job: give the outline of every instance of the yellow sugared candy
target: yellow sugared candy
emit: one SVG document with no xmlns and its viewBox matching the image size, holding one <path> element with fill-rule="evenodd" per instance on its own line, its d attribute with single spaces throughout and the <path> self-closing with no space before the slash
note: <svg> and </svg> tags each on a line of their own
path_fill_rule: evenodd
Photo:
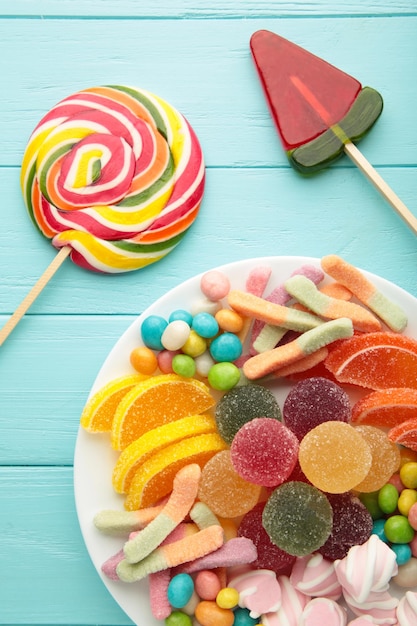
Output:
<svg viewBox="0 0 417 626">
<path fill-rule="evenodd" d="M 217 515 L 224 518 L 232 518 L 243 515 L 253 508 L 258 501 L 261 491 L 261 486 L 246 481 L 237 474 L 231 462 L 230 455 L 229 449 L 219 452 L 210 459 L 203 469 L 200 480 L 199 494 L 199 499 L 207 504 L 212 511 Z"/>
<path fill-rule="evenodd" d="M 134 475 L 139 466 L 145 462 L 147 458 L 159 450 L 188 437 L 212 432 L 216 432 L 216 425 L 215 420 L 212 416 L 205 414 L 188 416 L 152 429 L 127 446 L 121 453 L 113 471 L 112 480 L 113 486 L 116 492 L 121 493 L 128 493 Z"/>
<path fill-rule="evenodd" d="M 125 508 L 130 511 L 154 505 L 165 496 L 171 492 L 174 478 L 178 471 L 187 464 L 196 463 L 203 467 L 212 456 L 218 452 L 225 449 L 227 445 L 217 433 L 209 433 L 188 438 L 163 448 L 149 457 L 136 471 L 132 480 L 129 492 L 125 501 Z"/>
<path fill-rule="evenodd" d="M 365 425 L 355 427 L 355 430 L 360 433 L 369 446 L 372 454 L 372 463 L 369 471 L 365 478 L 359 484 L 355 486 L 355 490 L 364 493 L 369 493 L 378 490 L 386 484 L 394 473 L 399 469 L 401 460 L 400 452 L 396 444 L 389 440 L 386 433 L 377 427 Z"/>
<path fill-rule="evenodd" d="M 299 452 L 299 460 L 302 471 L 310 482 L 320 490 L 330 493 L 343 493 L 352 489 L 364 480 L 370 469 L 372 462 L 372 455 L 369 445 L 355 428 L 347 423 L 335 421 L 328 421 L 317 426 L 307 433 L 300 443 Z"/>
<path fill-rule="evenodd" d="M 80 419 L 80 423 L 83 428 L 89 432 L 111 432 L 113 419 L 117 408 L 120 402 L 135 386 L 149 377 L 140 373 L 121 377 L 113 380 L 104 386 L 90 398 L 84 408 Z"/>
<path fill-rule="evenodd" d="M 149 430 L 187 416 L 204 413 L 214 405 L 214 399 L 208 386 L 198 380 L 182 377 L 176 374 L 161 374 L 147 379 L 131 390 L 123 399 L 118 406 L 113 421 L 111 442 L 114 449 L 122 450 Z"/>
</svg>

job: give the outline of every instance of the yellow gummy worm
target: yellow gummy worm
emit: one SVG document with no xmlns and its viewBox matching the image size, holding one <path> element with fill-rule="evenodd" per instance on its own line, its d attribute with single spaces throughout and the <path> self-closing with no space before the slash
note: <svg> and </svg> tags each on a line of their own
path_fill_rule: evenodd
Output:
<svg viewBox="0 0 417 626">
<path fill-rule="evenodd" d="M 360 331 L 367 332 L 378 332 L 381 328 L 381 323 L 373 314 L 360 305 L 352 302 L 337 299 L 324 294 L 319 291 L 313 282 L 304 276 L 299 275 L 289 278 L 285 283 L 285 287 L 290 294 L 316 314 L 328 319 L 335 319 L 343 317 L 351 318 L 354 328 Z"/>
<path fill-rule="evenodd" d="M 353 328 L 352 321 L 347 318 L 341 318 L 323 323 L 318 327 L 305 332 L 296 339 L 288 343 L 263 353 L 257 355 L 247 360 L 243 366 L 243 371 L 246 377 L 251 380 L 258 379 L 271 373 L 302 358 L 331 343 L 337 339 L 349 337 L 353 336 Z"/>
<path fill-rule="evenodd" d="M 402 332 L 405 328 L 407 324 L 407 316 L 401 307 L 387 298 L 384 294 L 381 293 L 371 281 L 367 279 L 361 271 L 357 268 L 336 255 L 329 255 L 322 258 L 321 263 L 323 270 L 333 278 L 342 284 L 354 294 L 358 300 L 365 304 L 386 323 L 389 328 L 397 332 Z"/>
<path fill-rule="evenodd" d="M 324 322 L 323 320 L 316 316 L 306 312 L 298 311 L 292 308 L 270 302 L 264 299 L 242 291 L 236 290 L 231 290 L 228 295 L 228 303 L 235 311 L 248 317 L 252 317 L 267 323 L 283 327 L 287 329 L 301 332 L 315 328 Z"/>
<path fill-rule="evenodd" d="M 179 523 L 186 517 L 194 503 L 197 496 L 201 471 L 201 467 L 197 464 L 190 464 L 179 470 L 174 479 L 172 492 L 161 513 L 133 538 L 126 542 L 124 548 L 125 559 L 129 563 L 137 563 L 149 555 L 153 550 L 157 548 Z"/>
<path fill-rule="evenodd" d="M 97 529 L 105 534 L 114 535 L 125 535 L 131 532 L 143 529 L 156 517 L 161 513 L 166 504 L 161 504 L 156 506 L 134 511 L 112 510 L 102 510 L 94 517 L 94 524 Z"/>
</svg>

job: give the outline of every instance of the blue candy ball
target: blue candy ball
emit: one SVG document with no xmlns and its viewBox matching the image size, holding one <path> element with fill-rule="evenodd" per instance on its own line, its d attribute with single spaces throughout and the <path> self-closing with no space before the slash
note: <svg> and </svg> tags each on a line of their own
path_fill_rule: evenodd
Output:
<svg viewBox="0 0 417 626">
<path fill-rule="evenodd" d="M 192 321 L 193 321 L 193 317 L 191 313 L 185 310 L 181 309 L 177 309 L 172 312 L 169 317 L 169 322 L 175 321 L 179 320 L 184 321 L 191 327 Z"/>
<path fill-rule="evenodd" d="M 412 551 L 409 544 L 391 544 L 390 547 L 396 555 L 397 564 L 398 566 L 403 565 L 409 561 L 412 555 Z"/>
<path fill-rule="evenodd" d="M 200 312 L 195 315 L 192 322 L 192 329 L 196 331 L 198 335 L 204 338 L 212 338 L 217 334 L 219 330 L 219 326 L 217 321 L 214 316 L 209 313 L 205 312 Z"/>
<path fill-rule="evenodd" d="M 374 521 L 373 525 L 372 534 L 376 534 L 380 540 L 388 544 L 388 540 L 385 534 L 384 526 L 385 526 L 386 519 L 385 518 L 381 518 Z"/>
<path fill-rule="evenodd" d="M 173 576 L 168 586 L 167 593 L 168 600 L 172 607 L 177 608 L 182 608 L 188 603 L 192 596 L 194 589 L 194 583 L 192 578 L 189 574 L 184 573 Z"/>
<path fill-rule="evenodd" d="M 234 612 L 234 619 L 233 626 L 253 626 L 259 623 L 260 619 L 252 618 L 249 612 L 246 608 L 237 608 Z"/>
<path fill-rule="evenodd" d="M 153 350 L 164 350 L 163 346 L 161 342 L 161 338 L 164 331 L 168 324 L 167 320 L 160 316 L 156 315 L 150 315 L 142 322 L 141 329 L 141 334 L 142 340 L 145 346 Z"/>
<path fill-rule="evenodd" d="M 229 332 L 225 332 L 214 339 L 210 346 L 210 353 L 214 360 L 218 362 L 233 362 L 241 356 L 242 352 L 242 345 L 240 339 L 234 334 Z"/>
</svg>

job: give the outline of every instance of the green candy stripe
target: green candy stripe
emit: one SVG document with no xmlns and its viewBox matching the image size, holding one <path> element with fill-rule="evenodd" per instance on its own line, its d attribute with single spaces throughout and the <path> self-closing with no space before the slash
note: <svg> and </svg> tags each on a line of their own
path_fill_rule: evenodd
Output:
<svg viewBox="0 0 417 626">
<path fill-rule="evenodd" d="M 124 207 L 140 206 L 141 204 L 146 202 L 159 192 L 175 175 L 175 168 L 173 159 L 170 153 L 167 166 L 160 177 L 146 189 L 137 194 L 126 197 L 115 206 Z"/>
<path fill-rule="evenodd" d="M 149 253 L 161 251 L 173 247 L 179 243 L 188 230 L 188 227 L 187 229 L 175 237 L 165 241 L 152 244 L 142 244 L 134 242 L 130 242 L 127 240 L 115 241 L 111 242 L 114 246 L 114 247 L 127 252 L 139 253 Z"/>
<path fill-rule="evenodd" d="M 161 114 L 155 104 L 150 101 L 146 96 L 146 95 L 131 88 L 125 86 L 115 85 L 106 85 L 106 87 L 125 93 L 132 97 L 143 105 L 147 109 L 154 120 L 159 131 L 167 140 L 168 133 L 166 124 Z"/>
</svg>

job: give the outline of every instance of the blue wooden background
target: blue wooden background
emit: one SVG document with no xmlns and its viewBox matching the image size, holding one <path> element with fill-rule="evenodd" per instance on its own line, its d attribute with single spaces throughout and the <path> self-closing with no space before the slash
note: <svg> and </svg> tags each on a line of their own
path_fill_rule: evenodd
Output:
<svg viewBox="0 0 417 626">
<path fill-rule="evenodd" d="M 387 278 L 417 296 L 417 239 L 346 157 L 314 178 L 303 179 L 289 167 L 272 125 L 249 52 L 249 37 L 260 28 L 272 30 L 319 55 L 382 93 L 385 105 L 383 115 L 359 148 L 417 216 L 417 133 L 416 108 L 417 0 L 313 0 L 309 3 L 274 0 L 17 0 L 0 2 L 0 56 L 2 87 L 0 105 L 0 326 L 4 323 L 55 255 L 54 248 L 33 229 L 25 211 L 19 187 L 20 163 L 28 137 L 39 119 L 59 100 L 82 88 L 109 83 L 133 84 L 159 94 L 186 115 L 200 138 L 207 166 L 206 193 L 198 219 L 182 244 L 165 260 L 142 271 L 119 276 L 96 276 L 66 262 L 0 350 L 0 625 L 126 625 L 131 623 L 107 592 L 91 564 L 79 530 L 74 506 L 72 464 L 80 413 L 99 368 L 115 341 L 145 307 L 183 280 L 219 264 L 263 255 L 322 255 L 335 252 L 355 264 Z"/>
</svg>

